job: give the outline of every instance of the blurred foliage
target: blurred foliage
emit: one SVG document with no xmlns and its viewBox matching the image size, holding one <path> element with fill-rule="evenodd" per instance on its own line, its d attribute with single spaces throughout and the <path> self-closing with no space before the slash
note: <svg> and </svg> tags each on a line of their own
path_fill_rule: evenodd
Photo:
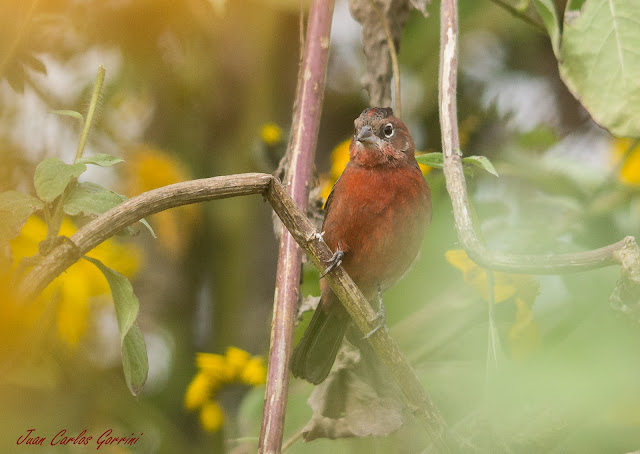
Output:
<svg viewBox="0 0 640 454">
<path fill-rule="evenodd" d="M 126 160 L 114 167 L 90 167 L 81 177 L 73 215 L 84 214 L 91 183 L 123 190 L 129 197 L 158 186 L 194 178 L 253 171 L 274 171 L 284 150 L 298 71 L 298 1 L 137 1 L 5 0 L 0 18 L 0 191 L 18 190 L 0 198 L 3 269 L 0 285 L 7 290 L 19 257 L 32 257 L 47 234 L 42 202 L 35 198 L 34 171 L 45 157 L 72 163 L 79 131 L 76 119 L 49 113 L 53 110 L 85 111 L 97 66 L 106 65 L 107 77 L 85 156 L 106 154 Z M 9 289 L 1 294 L 0 446 L 11 446 L 29 428 L 50 439 L 63 428 L 75 435 L 85 429 L 95 438 L 109 428 L 118 436 L 144 433 L 130 452 L 255 452 L 264 392 L 253 373 L 215 382 L 204 374 L 204 358 L 230 358 L 205 352 L 241 351 L 240 360 L 267 354 L 277 252 L 269 207 L 257 196 L 176 209 L 150 217 L 159 239 L 140 229 L 138 236 L 114 238 L 89 254 L 130 278 L 140 303 L 139 325 L 147 344 L 150 376 L 138 399 L 133 399 L 123 381 L 118 326 L 112 303 L 106 303 L 106 281 L 84 260 L 59 277 L 32 305 L 18 306 Z M 456 269 L 447 259 L 447 252 L 458 248 L 445 181 L 440 170 L 430 169 L 425 176 L 432 189 L 434 212 L 417 265 L 385 298 L 391 332 L 411 361 L 453 430 L 469 443 L 467 452 L 628 452 L 639 447 L 638 325 L 607 303 L 618 276 L 616 267 L 571 275 L 530 277 L 494 274 L 494 305 L 489 306 L 487 273 L 458 256 Z M 489 157 L 500 177 L 477 171 L 466 182 L 487 243 L 498 250 L 536 253 L 569 252 L 603 246 L 640 231 L 638 142 L 613 137 L 597 126 L 563 84 L 549 38 L 490 1 L 460 1 L 460 76 L 458 102 L 462 154 Z M 337 1 L 317 163 L 325 196 L 345 165 L 354 119 L 368 103 L 358 83 L 364 68 L 358 25 L 351 20 L 345 2 Z M 420 151 L 440 151 L 437 99 L 438 41 L 438 1 L 428 5 L 429 18 L 412 11 L 402 36 L 399 59 L 403 76 L 403 115 Z M 421 452 L 425 439 L 411 422 L 389 437 L 293 443 L 287 452 Z M 294 437 L 312 416 L 306 401 L 314 387 L 296 380 L 291 383 L 285 438 Z M 317 271 L 303 267 L 303 294 L 318 293 Z M 513 5 L 537 20 L 532 2 L 513 1 Z M 77 227 L 62 219 L 60 233 L 69 236 Z M 47 302 L 48 291 L 57 293 L 56 305 Z M 108 205 L 116 199 L 101 192 Z"/>
</svg>

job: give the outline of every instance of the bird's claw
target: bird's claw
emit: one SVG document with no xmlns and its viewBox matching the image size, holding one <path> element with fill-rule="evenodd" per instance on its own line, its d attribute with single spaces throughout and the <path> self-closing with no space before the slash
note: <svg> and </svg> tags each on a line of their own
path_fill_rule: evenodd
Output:
<svg viewBox="0 0 640 454">
<path fill-rule="evenodd" d="M 371 331 L 364 335 L 363 339 L 367 339 L 380 329 L 380 328 L 384 327 L 386 329 L 386 310 L 382 298 L 382 290 L 378 284 L 378 295 L 379 309 L 375 317 L 371 322 L 378 322 L 375 328 L 371 330 Z"/>
<path fill-rule="evenodd" d="M 324 235 L 325 233 L 324 231 L 320 232 L 319 232 L 316 231 L 306 238 L 309 241 L 316 239 L 314 240 L 323 240 Z"/>
<path fill-rule="evenodd" d="M 384 327 L 386 330 L 386 312 L 384 307 L 385 306 L 381 304 L 380 310 L 376 313 L 376 317 L 371 322 L 378 322 L 375 328 L 374 328 L 369 332 L 363 336 L 363 339 L 367 339 L 380 329 Z"/>
<path fill-rule="evenodd" d="M 344 252 L 338 249 L 328 261 L 329 265 L 320 277 L 320 279 L 321 279 L 327 275 L 328 273 L 341 264 L 344 256 Z"/>
</svg>

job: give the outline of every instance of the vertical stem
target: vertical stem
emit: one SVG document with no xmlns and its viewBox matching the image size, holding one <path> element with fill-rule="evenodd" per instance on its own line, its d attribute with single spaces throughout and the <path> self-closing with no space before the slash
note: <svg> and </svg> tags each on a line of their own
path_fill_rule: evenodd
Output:
<svg viewBox="0 0 640 454">
<path fill-rule="evenodd" d="M 324 93 L 324 87 L 329 50 L 330 34 L 334 0 L 313 0 L 309 15 L 303 60 L 299 76 L 288 155 L 289 160 L 285 181 L 286 188 L 298 206 L 306 212 L 307 204 Z M 292 348 L 293 333 L 297 311 L 302 252 L 289 232 L 284 229 L 280 242 L 274 301 L 274 308 L 264 409 L 259 444 L 259 453 L 264 454 L 280 453 L 282 443 L 289 378 L 289 364 Z"/>
<path fill-rule="evenodd" d="M 92 95 L 82 131 L 81 134 L 74 162 L 76 162 L 81 158 L 90 132 L 102 87 L 105 79 L 105 68 L 100 65 L 96 78 Z"/>
<path fill-rule="evenodd" d="M 445 160 L 459 151 L 459 136 L 457 120 L 456 92 L 457 86 L 457 39 L 458 31 L 457 0 L 442 0 L 441 4 L 440 43 L 439 100 L 440 111 L 439 112 L 442 136 L 443 153 Z"/>
</svg>

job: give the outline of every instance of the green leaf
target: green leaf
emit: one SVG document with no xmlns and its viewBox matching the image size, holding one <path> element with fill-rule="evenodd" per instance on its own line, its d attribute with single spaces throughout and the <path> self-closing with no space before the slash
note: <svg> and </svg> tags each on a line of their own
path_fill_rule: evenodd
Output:
<svg viewBox="0 0 640 454">
<path fill-rule="evenodd" d="M 74 118 L 78 120 L 83 124 L 84 120 L 83 116 L 79 112 L 71 110 L 52 110 L 51 113 L 63 116 L 68 116 Z"/>
<path fill-rule="evenodd" d="M 105 265 L 97 259 L 85 256 L 85 258 L 99 268 L 106 278 L 109 284 L 113 298 L 116 315 L 120 332 L 122 353 L 123 368 L 127 385 L 133 395 L 138 395 L 147 379 L 148 369 L 148 360 L 144 338 L 136 322 L 139 308 L 139 302 L 133 291 L 132 285 L 126 277 Z"/>
<path fill-rule="evenodd" d="M 34 179 L 34 184 L 38 197 L 45 202 L 51 202 L 64 192 L 71 180 L 81 175 L 86 169 L 86 165 L 81 163 L 70 165 L 63 162 L 57 158 L 47 158 L 39 163 L 35 170 Z"/>
<path fill-rule="evenodd" d="M 462 159 L 463 164 L 470 164 L 474 166 L 482 169 L 497 177 L 499 176 L 497 172 L 492 164 L 487 157 L 483 156 L 470 156 Z"/>
<path fill-rule="evenodd" d="M 554 0 L 534 0 L 534 5 L 544 24 L 549 34 L 554 54 L 555 54 L 557 59 L 560 54 L 560 33 L 559 22 Z"/>
<path fill-rule="evenodd" d="M 79 163 L 88 164 L 92 164 L 104 167 L 114 166 L 112 165 L 125 161 L 119 157 L 106 154 L 99 153 L 91 156 L 83 156 L 75 162 Z"/>
<path fill-rule="evenodd" d="M 637 0 L 573 0 L 568 3 L 565 15 L 560 54 L 560 74 L 566 85 L 598 124 L 608 129 L 612 134 L 622 137 L 640 137 L 640 59 L 637 52 L 640 47 L 640 10 Z"/>
<path fill-rule="evenodd" d="M 124 339 L 122 346 L 122 357 L 125 380 L 132 394 L 136 396 L 140 393 L 146 381 L 148 374 L 148 359 L 144 337 L 137 323 L 134 323 Z"/>
<path fill-rule="evenodd" d="M 145 218 L 143 218 L 138 221 L 141 223 L 145 226 L 154 238 L 157 238 L 155 232 L 151 226 Z"/>
<path fill-rule="evenodd" d="M 432 153 L 427 153 L 416 156 L 416 161 L 420 163 L 435 168 L 442 168 L 444 160 L 442 152 L 434 152 Z"/>
<path fill-rule="evenodd" d="M 27 219 L 34 211 L 42 209 L 44 205 L 42 201 L 34 197 L 14 190 L 4 192 L 0 193 L 0 244 L 5 244 L 17 236 Z"/>
<path fill-rule="evenodd" d="M 102 214 L 126 200 L 126 196 L 117 193 L 95 183 L 89 182 L 83 182 L 76 185 L 67 198 L 63 207 L 64 212 L 70 216 L 84 215 L 87 216 L 96 216 Z M 138 221 L 147 228 L 155 239 L 157 235 L 147 221 L 143 218 Z M 127 226 L 124 232 L 133 236 L 134 230 Z"/>
<path fill-rule="evenodd" d="M 77 184 L 66 199 L 63 209 L 66 214 L 70 216 L 85 215 L 91 216 L 100 215 L 124 201 L 126 197 L 107 189 L 100 185 L 90 182 L 83 182 Z"/>
</svg>

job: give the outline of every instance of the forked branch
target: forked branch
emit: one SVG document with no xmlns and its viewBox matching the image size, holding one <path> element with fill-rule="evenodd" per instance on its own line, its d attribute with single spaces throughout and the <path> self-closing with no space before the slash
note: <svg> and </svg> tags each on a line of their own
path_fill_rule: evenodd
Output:
<svg viewBox="0 0 640 454">
<path fill-rule="evenodd" d="M 125 227 L 157 212 L 182 205 L 248 194 L 262 194 L 269 202 L 295 241 L 320 271 L 324 268 L 332 253 L 312 224 L 276 178 L 269 174 L 249 173 L 196 180 L 170 185 L 144 193 L 128 200 L 85 225 L 68 240 L 59 245 L 25 276 L 19 291 L 23 298 L 33 298 L 56 277 L 93 248 Z M 424 427 L 439 452 L 449 452 L 445 440 L 447 434 L 446 425 L 433 401 L 420 382 L 415 372 L 386 330 L 377 330 L 369 338 L 370 343 L 400 387 L 408 404 Z M 343 304 L 362 333 L 372 332 L 377 325 L 377 315 L 354 283 L 342 268 L 338 267 L 325 278 Z"/>
<path fill-rule="evenodd" d="M 477 233 L 471 215 L 472 211 L 467 193 L 466 184 L 459 152 L 459 140 L 456 104 L 458 18 L 457 0 L 441 0 L 441 34 L 439 90 L 440 118 L 444 159 L 444 171 L 447 187 L 452 202 L 456 231 L 461 244 L 470 258 L 480 266 L 498 271 L 527 274 L 556 274 L 589 270 L 616 264 L 623 264 L 622 276 L 640 276 L 640 252 L 634 238 L 629 236 L 615 243 L 598 249 L 577 253 L 534 255 L 514 255 L 488 249 Z M 623 263 L 622 257 L 627 258 Z M 631 255 L 634 259 L 628 260 Z"/>
</svg>

